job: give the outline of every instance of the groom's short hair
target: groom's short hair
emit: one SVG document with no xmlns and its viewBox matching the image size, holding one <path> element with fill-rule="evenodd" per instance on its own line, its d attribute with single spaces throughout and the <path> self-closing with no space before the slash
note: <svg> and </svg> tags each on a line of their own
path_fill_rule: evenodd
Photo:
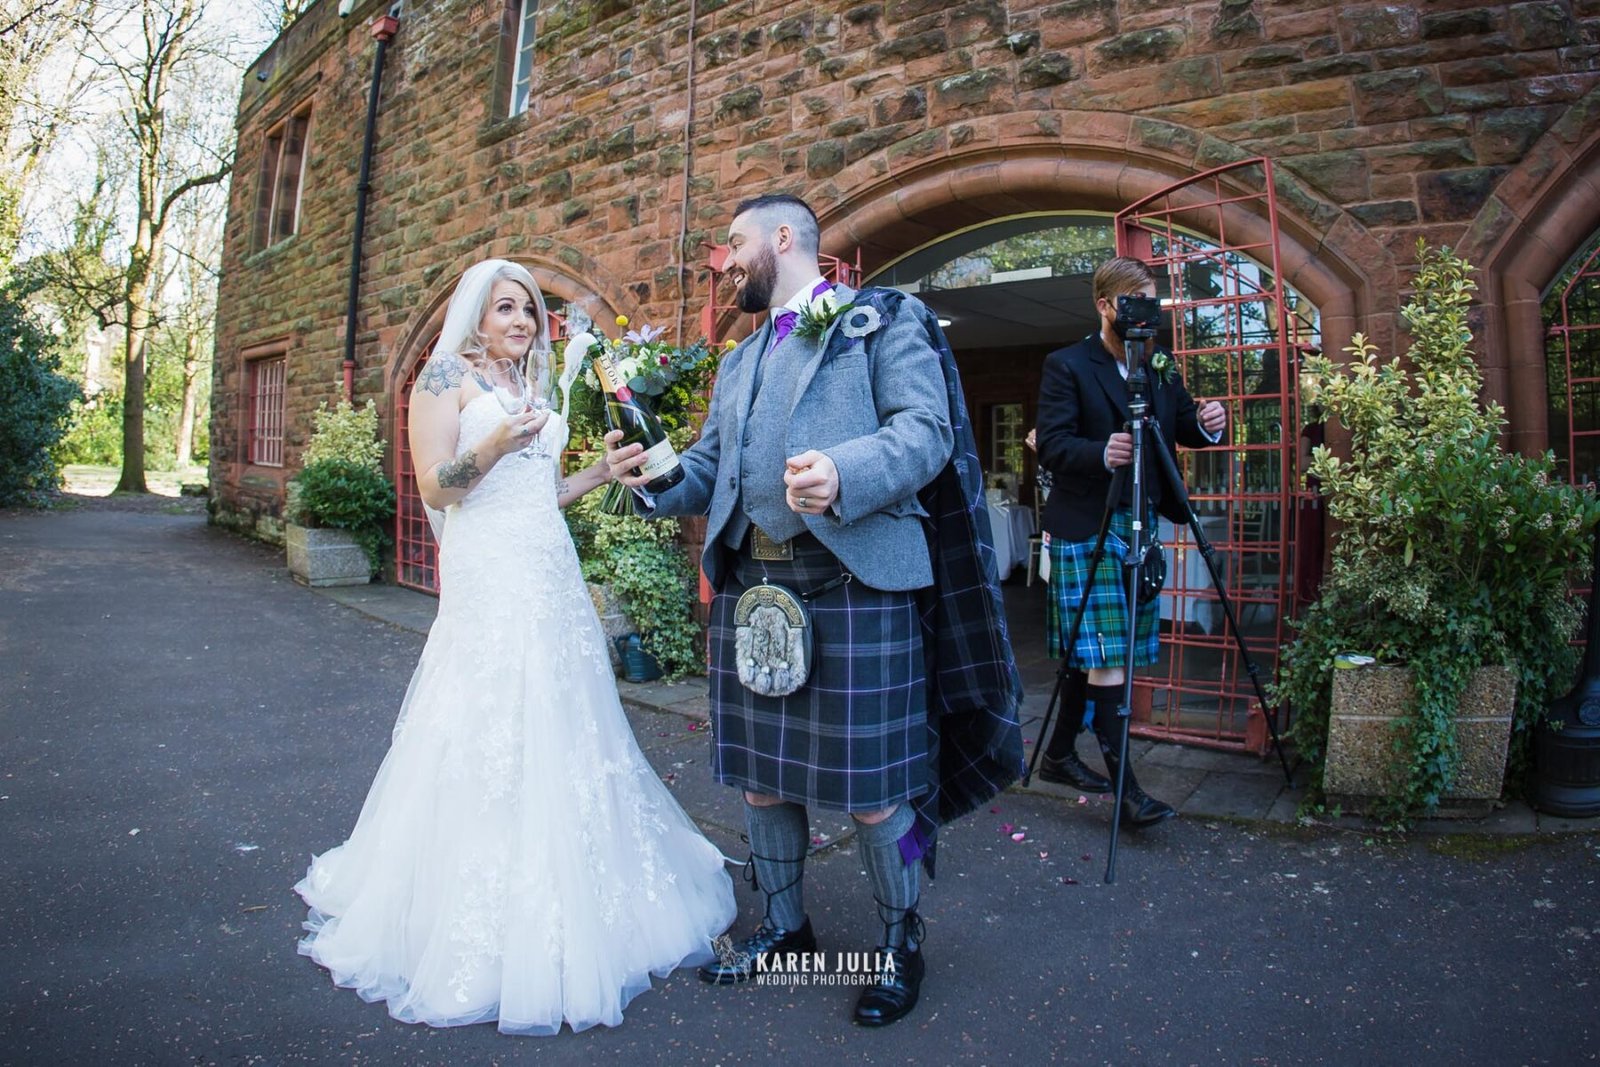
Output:
<svg viewBox="0 0 1600 1067">
<path fill-rule="evenodd" d="M 734 213 L 735 218 L 755 212 L 763 232 L 770 233 L 778 226 L 787 224 L 795 235 L 797 251 L 815 256 L 820 251 L 820 226 L 814 213 L 807 203 L 798 197 L 786 194 L 768 194 L 745 200 L 738 204 Z"/>
</svg>

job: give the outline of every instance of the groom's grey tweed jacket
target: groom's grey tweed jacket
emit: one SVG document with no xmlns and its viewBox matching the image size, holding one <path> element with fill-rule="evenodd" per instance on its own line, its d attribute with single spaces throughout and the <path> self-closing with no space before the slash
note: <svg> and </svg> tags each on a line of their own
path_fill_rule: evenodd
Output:
<svg viewBox="0 0 1600 1067">
<path fill-rule="evenodd" d="M 742 505 L 742 441 L 762 435 L 780 444 L 786 458 L 814 449 L 827 454 L 839 472 L 839 496 L 830 514 L 796 516 L 862 583 L 886 591 L 912 590 L 931 585 L 933 576 L 917 493 L 943 469 L 951 457 L 953 439 L 941 360 L 915 314 L 886 318 L 873 342 L 873 360 L 866 357 L 865 338 L 845 336 L 841 315 L 819 339 L 792 338 L 784 343 L 811 346 L 794 380 L 783 420 L 751 421 L 756 363 L 765 351 L 773 329 L 770 319 L 726 357 L 720 368 L 700 440 L 682 454 L 685 479 L 642 509 L 647 515 L 706 514 L 708 519 L 702 565 L 713 588 L 721 588 L 727 575 L 729 554 L 722 535 Z M 834 287 L 840 303 L 849 303 L 857 294 L 846 286 Z M 763 375 L 762 391 L 778 384 Z"/>
</svg>

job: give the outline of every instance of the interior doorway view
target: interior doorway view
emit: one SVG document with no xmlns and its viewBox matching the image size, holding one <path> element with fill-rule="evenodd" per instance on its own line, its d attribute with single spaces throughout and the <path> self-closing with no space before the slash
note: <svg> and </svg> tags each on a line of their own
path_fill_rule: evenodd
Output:
<svg viewBox="0 0 1600 1067">
<path fill-rule="evenodd" d="M 868 275 L 866 281 L 915 293 L 938 314 L 957 357 L 989 488 L 990 508 L 1019 662 L 1041 666 L 1046 585 L 1037 579 L 1038 468 L 1023 439 L 1035 424 L 1043 357 L 1098 330 L 1090 288 L 1094 268 L 1118 252 L 1138 255 L 1155 266 L 1167 317 L 1157 343 L 1174 352 L 1193 396 L 1224 401 L 1231 417 L 1225 446 L 1194 454 L 1180 449 L 1180 463 L 1206 538 L 1217 547 L 1225 587 L 1252 655 L 1268 681 L 1295 602 L 1295 559 L 1321 562 L 1321 536 L 1295 550 L 1302 508 L 1311 502 L 1299 486 L 1302 428 L 1293 366 L 1297 352 L 1318 345 L 1317 310 L 1273 275 L 1274 247 L 1226 244 L 1195 230 L 1194 198 L 1189 196 L 1182 217 L 1146 203 L 1143 213 L 1039 212 L 1006 217 L 953 232 L 902 255 Z M 1224 625 L 1220 600 L 1190 534 L 1161 520 L 1159 535 L 1168 552 L 1168 584 L 1160 604 L 1164 647 L 1159 662 L 1138 677 L 1134 727 L 1141 734 L 1228 748 L 1262 750 L 1266 740 L 1249 681 Z"/>
</svg>

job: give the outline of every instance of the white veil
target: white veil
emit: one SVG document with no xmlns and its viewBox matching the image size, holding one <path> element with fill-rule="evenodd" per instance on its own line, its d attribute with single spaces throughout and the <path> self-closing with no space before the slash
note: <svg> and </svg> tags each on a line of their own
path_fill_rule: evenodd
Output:
<svg viewBox="0 0 1600 1067">
<path fill-rule="evenodd" d="M 537 316 L 536 333 L 527 358 L 530 379 L 541 372 L 549 374 L 550 354 L 549 320 L 539 287 L 529 272 L 519 264 L 503 259 L 491 259 L 477 263 L 464 272 L 451 297 L 433 354 L 454 354 L 469 360 L 484 353 L 484 340 L 479 330 L 495 281 L 506 279 L 517 282 L 529 291 L 535 305 Z M 437 543 L 441 544 L 451 509 L 435 509 L 424 502 L 423 506 Z"/>
</svg>

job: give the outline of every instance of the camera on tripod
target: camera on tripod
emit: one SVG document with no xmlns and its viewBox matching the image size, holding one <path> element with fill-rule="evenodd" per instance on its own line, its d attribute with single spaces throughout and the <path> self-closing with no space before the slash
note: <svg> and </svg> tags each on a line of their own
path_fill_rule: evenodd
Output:
<svg viewBox="0 0 1600 1067">
<path fill-rule="evenodd" d="M 1117 315 L 1113 323 L 1113 328 L 1118 337 L 1126 340 L 1131 336 L 1137 339 L 1154 337 L 1161 320 L 1161 305 L 1156 297 L 1139 294 L 1123 294 L 1116 298 Z"/>
</svg>

